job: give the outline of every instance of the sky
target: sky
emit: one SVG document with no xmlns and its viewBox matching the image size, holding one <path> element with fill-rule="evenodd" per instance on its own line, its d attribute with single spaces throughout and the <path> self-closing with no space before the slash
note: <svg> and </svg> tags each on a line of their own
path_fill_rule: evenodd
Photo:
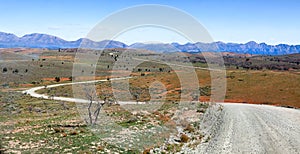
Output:
<svg viewBox="0 0 300 154">
<path fill-rule="evenodd" d="M 35 33 L 43 33 L 57 36 L 66 40 L 72 41 L 84 37 L 99 23 L 114 13 L 126 8 L 138 5 L 149 4 L 157 4 L 164 5 L 176 8 L 192 16 L 201 23 L 212 37 L 214 41 L 241 43 L 245 43 L 250 41 L 263 42 L 274 45 L 282 43 L 287 44 L 300 44 L 300 22 L 299 18 L 300 12 L 300 0 L 195 0 L 183 1 L 150 0 L 146 1 L 142 0 L 119 1 L 109 0 L 13 0 L 0 0 L 0 31 L 15 34 L 20 37 L 26 34 Z M 129 44 L 137 42 L 160 42 L 167 43 L 174 42 L 185 43 L 189 41 L 175 32 L 161 28 L 155 27 L 145 27 L 130 30 L 113 39 Z"/>
</svg>

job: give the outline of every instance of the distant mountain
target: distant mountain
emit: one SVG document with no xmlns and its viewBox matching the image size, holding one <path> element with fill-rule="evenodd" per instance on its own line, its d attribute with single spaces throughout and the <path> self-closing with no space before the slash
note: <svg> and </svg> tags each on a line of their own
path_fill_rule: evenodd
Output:
<svg viewBox="0 0 300 154">
<path fill-rule="evenodd" d="M 33 33 L 35 34 L 31 34 L 25 35 L 19 39 L 18 43 L 23 46 L 36 47 L 49 47 L 64 46 L 66 44 L 68 44 L 68 42 L 60 38 L 54 36 L 43 34 Z"/>
<path fill-rule="evenodd" d="M 0 48 L 11 48 L 15 47 L 36 48 L 76 48 L 80 47 L 85 48 L 96 48 L 100 49 L 105 48 L 125 48 L 128 46 L 127 45 L 121 42 L 116 41 L 106 40 L 98 42 L 93 41 L 88 39 L 82 38 L 75 41 L 67 41 L 58 37 L 45 34 L 40 34 L 36 33 L 24 35 L 23 37 L 18 37 L 13 34 L 6 33 L 0 32 Z"/>
<path fill-rule="evenodd" d="M 1 42 L 5 43 L 14 42 L 18 41 L 19 38 L 15 35 L 13 34 L 0 32 L 0 42 Z"/>
<path fill-rule="evenodd" d="M 300 45 L 288 45 L 284 44 L 274 45 L 268 45 L 264 43 L 259 44 L 253 41 L 252 41 L 245 44 L 229 43 L 218 42 L 210 43 L 203 43 L 199 42 L 192 44 L 194 43 L 187 43 L 182 45 L 177 43 L 165 44 L 148 44 L 138 43 L 138 45 L 134 44 L 135 45 L 130 45 L 129 48 L 134 48 L 151 50 L 161 52 L 172 52 L 176 51 L 187 52 L 202 52 L 206 51 L 223 52 L 232 52 L 242 54 L 251 54 L 272 55 L 282 55 L 287 54 L 300 53 Z"/>
<path fill-rule="evenodd" d="M 150 44 L 146 43 L 148 44 L 140 43 L 135 43 L 127 47 L 129 48 L 140 49 L 144 49 L 160 52 L 172 52 L 177 51 L 177 48 L 171 44 L 156 43 Z"/>
<path fill-rule="evenodd" d="M 63 39 L 58 37 L 45 34 L 39 34 L 37 33 L 25 35 L 22 37 L 17 37 L 16 35 L 8 33 L 0 32 L 0 48 L 10 48 L 17 47 L 36 48 L 76 48 L 80 47 L 85 48 L 94 48 L 98 49 L 109 48 L 128 48 L 143 49 L 155 51 L 160 52 L 174 52 L 178 51 L 185 52 L 201 52 L 205 51 L 224 52 L 232 52 L 242 54 L 251 54 L 274 55 L 279 55 L 296 53 L 300 53 L 300 45 L 289 45 L 285 44 L 273 45 L 268 45 L 264 43 L 259 44 L 253 41 L 249 42 L 245 44 L 231 43 L 216 42 L 212 43 L 200 43 L 202 42 L 181 44 L 177 43 L 151 43 L 153 44 L 145 43 L 135 43 L 131 45 L 127 45 L 121 42 L 110 40 L 106 40 L 98 42 L 94 41 L 84 38 L 79 39 L 75 41 L 67 41 Z"/>
</svg>

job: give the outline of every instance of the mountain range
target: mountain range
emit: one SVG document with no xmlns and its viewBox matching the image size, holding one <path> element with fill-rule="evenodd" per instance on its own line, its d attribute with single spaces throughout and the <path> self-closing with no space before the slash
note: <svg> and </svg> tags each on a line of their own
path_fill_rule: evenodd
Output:
<svg viewBox="0 0 300 154">
<path fill-rule="evenodd" d="M 85 48 L 93 48 L 97 49 L 110 48 L 128 48 L 143 49 L 155 51 L 160 52 L 174 52 L 178 51 L 185 52 L 201 52 L 205 51 L 224 52 L 229 52 L 250 54 L 273 55 L 279 55 L 296 53 L 300 53 L 300 45 L 290 45 L 284 44 L 272 45 L 268 45 L 265 43 L 257 43 L 253 41 L 244 44 L 232 43 L 217 42 L 209 43 L 200 43 L 202 42 L 181 44 L 177 43 L 155 43 L 151 44 L 145 43 L 135 43 L 130 45 L 117 41 L 109 40 L 105 40 L 97 42 L 84 38 L 79 39 L 75 41 L 67 41 L 61 38 L 55 36 L 44 34 L 34 33 L 25 35 L 21 37 L 17 37 L 16 35 L 8 33 L 0 32 L 0 48 L 14 48 L 18 47 L 33 48 L 48 48 L 52 49 L 63 48 L 76 48 L 80 47 Z"/>
</svg>

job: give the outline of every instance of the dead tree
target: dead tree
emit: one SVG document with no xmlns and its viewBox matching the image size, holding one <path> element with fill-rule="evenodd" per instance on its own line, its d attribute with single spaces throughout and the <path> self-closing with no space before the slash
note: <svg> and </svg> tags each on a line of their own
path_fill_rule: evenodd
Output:
<svg viewBox="0 0 300 154">
<path fill-rule="evenodd" d="M 91 90 L 92 89 L 85 89 L 85 95 L 88 101 L 88 119 L 85 119 L 86 123 L 91 125 L 95 125 L 97 122 L 100 112 L 102 108 L 107 102 L 108 101 L 101 101 L 97 98 L 96 91 L 95 89 Z M 94 110 L 94 111 L 91 110 L 95 109 Z"/>
</svg>

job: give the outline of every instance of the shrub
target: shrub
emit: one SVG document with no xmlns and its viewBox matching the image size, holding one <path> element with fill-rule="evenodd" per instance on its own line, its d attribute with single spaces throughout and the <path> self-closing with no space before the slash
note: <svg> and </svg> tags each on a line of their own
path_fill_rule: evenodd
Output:
<svg viewBox="0 0 300 154">
<path fill-rule="evenodd" d="M 60 82 L 60 77 L 55 77 L 55 81 L 58 82 Z"/>
<path fill-rule="evenodd" d="M 188 135 L 182 134 L 180 138 L 181 140 L 181 142 L 187 143 L 189 141 L 189 137 L 187 136 Z"/>
<path fill-rule="evenodd" d="M 4 73 L 6 73 L 8 70 L 5 66 L 2 71 Z"/>
<path fill-rule="evenodd" d="M 54 128 L 55 133 L 65 132 L 64 131 L 64 129 L 60 128 Z"/>
<path fill-rule="evenodd" d="M 144 154 L 150 154 L 151 149 L 148 148 L 144 150 L 143 153 Z"/>
<path fill-rule="evenodd" d="M 19 71 L 20 70 L 16 69 L 12 72 L 15 73 L 17 74 Z"/>
<path fill-rule="evenodd" d="M 78 133 L 78 132 L 74 130 L 69 133 L 71 135 L 77 135 Z"/>
</svg>

